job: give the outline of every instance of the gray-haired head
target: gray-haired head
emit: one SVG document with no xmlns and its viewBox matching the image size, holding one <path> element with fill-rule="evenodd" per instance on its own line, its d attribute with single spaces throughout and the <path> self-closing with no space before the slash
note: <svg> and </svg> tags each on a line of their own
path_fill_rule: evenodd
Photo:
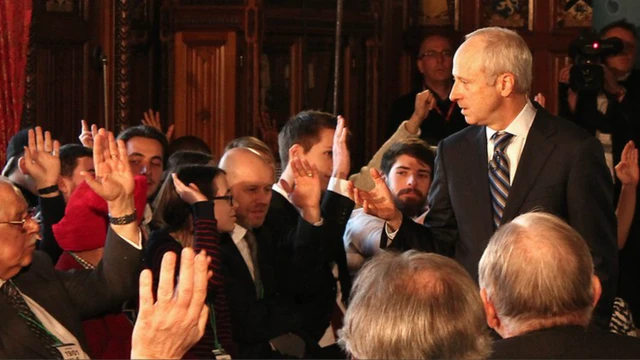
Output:
<svg viewBox="0 0 640 360">
<path fill-rule="evenodd" d="M 339 344 L 355 358 L 404 359 L 479 359 L 488 357 L 491 345 L 478 288 L 465 270 L 453 260 L 439 255 L 410 251 L 401 254 L 385 252 L 376 256 L 361 269 L 354 283 L 350 304 L 344 319 L 344 326 L 340 332 Z"/>
</svg>

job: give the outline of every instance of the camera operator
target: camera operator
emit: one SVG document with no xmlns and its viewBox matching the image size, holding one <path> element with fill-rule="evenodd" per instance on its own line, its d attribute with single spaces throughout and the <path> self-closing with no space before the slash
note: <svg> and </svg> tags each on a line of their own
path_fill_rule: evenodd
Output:
<svg viewBox="0 0 640 360">
<path fill-rule="evenodd" d="M 633 69 L 636 53 L 637 34 L 634 25 L 623 19 L 605 26 L 600 32 L 599 38 L 590 39 L 582 37 L 572 44 L 572 51 L 576 52 L 574 65 L 569 65 L 561 70 L 559 76 L 560 85 L 559 90 L 560 103 L 559 115 L 574 121 L 596 137 L 602 142 L 609 167 L 613 176 L 613 165 L 619 162 L 622 150 L 629 139 L 637 143 L 640 125 L 635 119 L 635 114 L 640 114 L 640 72 Z M 602 69 L 601 73 L 595 70 L 591 64 L 597 64 Z M 592 46 L 592 41 L 601 47 Z M 573 69 L 576 64 L 581 69 Z"/>
<path fill-rule="evenodd" d="M 597 53 L 597 57 L 589 56 L 589 46 L 581 46 L 589 43 L 583 38 L 572 44 L 572 50 L 578 49 L 573 66 L 569 65 L 561 70 L 559 76 L 559 115 L 574 121 L 598 138 L 602 143 L 609 166 L 619 163 L 622 151 L 629 139 L 640 145 L 640 70 L 633 69 L 636 58 L 636 48 L 638 36 L 635 26 L 624 19 L 609 24 L 600 31 L 600 38 L 591 43 L 592 53 Z M 628 302 L 635 319 L 640 319 L 640 252 L 640 218 L 636 212 L 627 240 L 619 255 L 620 267 L 618 289 L 618 296 Z M 602 72 L 595 71 L 583 62 L 584 58 L 600 59 Z M 616 49 L 604 50 L 602 44 L 610 45 L 617 42 Z M 616 195 L 620 190 L 620 184 L 616 183 Z M 616 37 L 620 40 L 610 40 Z M 598 47 L 593 46 L 597 41 Z M 617 308 L 614 313 L 621 311 Z"/>
</svg>

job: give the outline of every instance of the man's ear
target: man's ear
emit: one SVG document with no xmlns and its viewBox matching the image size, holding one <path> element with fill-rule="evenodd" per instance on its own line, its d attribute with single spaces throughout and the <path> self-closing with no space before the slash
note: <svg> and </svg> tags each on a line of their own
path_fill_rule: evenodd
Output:
<svg viewBox="0 0 640 360">
<path fill-rule="evenodd" d="M 304 150 L 302 146 L 298 144 L 295 144 L 291 146 L 289 150 L 289 161 L 290 161 L 296 157 L 302 158 L 304 154 Z"/>
<path fill-rule="evenodd" d="M 416 61 L 417 67 L 420 73 L 421 73 L 423 76 L 425 71 L 424 66 L 421 59 L 417 59 Z"/>
<path fill-rule="evenodd" d="M 508 97 L 514 92 L 515 86 L 515 75 L 512 73 L 503 73 L 498 76 L 496 80 L 496 85 L 497 85 L 501 95 L 504 97 Z"/>
<path fill-rule="evenodd" d="M 18 163 L 18 168 L 23 175 L 26 175 L 27 173 L 27 171 L 25 165 L 25 161 L 24 156 L 23 156 L 19 158 Z"/>
<path fill-rule="evenodd" d="M 480 296 L 481 296 L 485 313 L 487 325 L 491 328 L 497 331 L 500 327 L 500 320 L 495 309 L 495 307 L 491 300 L 488 296 L 485 288 L 480 289 Z"/>
<path fill-rule="evenodd" d="M 592 275 L 592 279 L 593 299 L 593 304 L 591 304 L 595 307 L 600 298 L 602 291 L 601 283 L 599 279 L 596 275 Z"/>
</svg>

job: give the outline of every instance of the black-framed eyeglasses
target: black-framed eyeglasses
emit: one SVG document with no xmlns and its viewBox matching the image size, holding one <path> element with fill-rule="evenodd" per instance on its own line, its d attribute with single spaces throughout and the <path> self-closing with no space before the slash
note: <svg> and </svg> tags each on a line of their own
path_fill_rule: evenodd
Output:
<svg viewBox="0 0 640 360">
<path fill-rule="evenodd" d="M 0 224 L 19 225 L 23 227 L 24 230 L 25 225 L 28 220 L 32 220 L 36 222 L 36 223 L 40 223 L 40 221 L 38 217 L 37 216 L 37 208 L 33 207 L 35 208 L 29 208 L 24 218 L 17 220 L 6 221 L 0 222 Z"/>
<path fill-rule="evenodd" d="M 429 58 L 433 58 L 431 59 L 438 57 L 442 55 L 444 57 L 453 57 L 454 53 L 453 50 L 435 51 L 431 50 L 423 53 L 419 54 L 418 59 L 422 59 L 426 57 Z"/>
<path fill-rule="evenodd" d="M 229 205 L 233 206 L 233 196 L 231 195 L 227 195 L 223 196 L 219 196 L 213 197 L 213 200 L 225 200 L 229 202 Z"/>
</svg>

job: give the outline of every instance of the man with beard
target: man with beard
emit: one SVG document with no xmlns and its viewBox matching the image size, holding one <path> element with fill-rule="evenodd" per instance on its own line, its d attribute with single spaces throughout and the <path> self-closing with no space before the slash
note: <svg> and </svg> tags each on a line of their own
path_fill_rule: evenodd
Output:
<svg viewBox="0 0 640 360">
<path fill-rule="evenodd" d="M 405 217 L 422 224 L 427 210 L 426 201 L 432 179 L 434 160 L 434 154 L 429 148 L 427 143 L 417 138 L 407 138 L 393 145 L 383 155 L 381 165 L 383 176 L 393 196 L 395 204 Z M 344 239 L 349 270 L 353 273 L 357 272 L 368 258 L 372 257 L 382 249 L 389 247 L 394 247 L 393 242 L 385 237 L 383 242 L 382 231 L 384 221 L 376 217 L 366 214 L 361 208 L 353 211 L 352 215 L 347 224 Z M 420 244 L 416 244 L 415 249 L 427 251 L 434 250 Z"/>
</svg>

